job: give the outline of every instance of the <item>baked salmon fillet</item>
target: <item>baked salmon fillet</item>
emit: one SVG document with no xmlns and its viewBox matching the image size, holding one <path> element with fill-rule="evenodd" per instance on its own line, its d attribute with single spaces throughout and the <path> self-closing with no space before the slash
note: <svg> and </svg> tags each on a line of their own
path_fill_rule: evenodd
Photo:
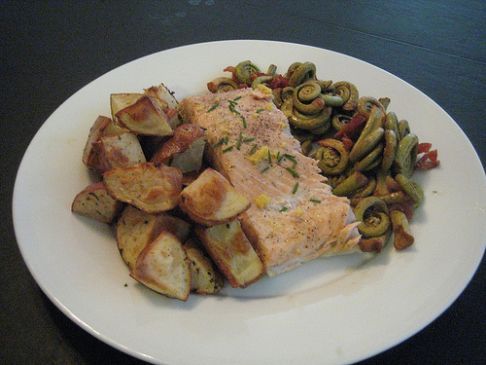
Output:
<svg viewBox="0 0 486 365">
<path fill-rule="evenodd" d="M 239 217 L 243 230 L 263 262 L 267 275 L 272 276 L 295 268 L 303 263 L 321 256 L 348 253 L 357 250 L 360 237 L 352 210 L 347 198 L 334 196 L 321 174 L 316 161 L 302 154 L 300 144 L 291 134 L 287 118 L 272 102 L 271 93 L 264 88 L 255 90 L 248 88 L 221 93 L 190 97 L 183 100 L 180 106 L 182 114 L 187 122 L 196 124 L 204 129 L 209 148 L 208 154 L 214 167 L 230 181 L 237 191 L 245 195 L 252 203 L 250 208 Z"/>
</svg>

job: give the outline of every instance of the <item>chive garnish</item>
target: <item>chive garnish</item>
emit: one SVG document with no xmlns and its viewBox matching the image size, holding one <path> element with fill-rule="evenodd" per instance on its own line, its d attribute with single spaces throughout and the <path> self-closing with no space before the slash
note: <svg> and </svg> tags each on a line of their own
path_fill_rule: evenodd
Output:
<svg viewBox="0 0 486 365">
<path fill-rule="evenodd" d="M 234 147 L 235 146 L 230 146 L 222 150 L 223 154 L 224 153 L 231 151 Z"/>
<path fill-rule="evenodd" d="M 252 155 L 256 152 L 257 148 L 257 144 L 254 144 L 249 152 L 250 155 Z"/>
<path fill-rule="evenodd" d="M 277 163 L 278 163 L 280 156 L 280 151 L 277 151 L 277 153 L 276 157 Z"/>
<path fill-rule="evenodd" d="M 288 210 L 288 207 L 283 207 L 278 211 L 280 212 L 284 212 Z"/>
<path fill-rule="evenodd" d="M 231 100 L 231 101 L 235 102 L 239 100 L 240 98 L 241 100 L 241 96 L 237 96 L 237 97 Z"/>
<path fill-rule="evenodd" d="M 300 176 L 293 168 L 287 167 L 286 169 L 294 178 L 298 178 Z"/>
<path fill-rule="evenodd" d="M 258 113 L 258 114 L 264 111 L 264 109 L 258 109 L 257 108 L 256 113 Z"/>
<path fill-rule="evenodd" d="M 267 166 L 261 170 L 261 173 L 263 173 L 269 170 L 270 168 L 270 166 Z"/>
<path fill-rule="evenodd" d="M 282 156 L 287 159 L 293 163 L 293 167 L 294 169 L 297 164 L 297 160 L 296 162 L 295 156 L 291 155 L 286 153 Z"/>
<path fill-rule="evenodd" d="M 255 137 L 245 137 L 247 138 L 243 138 L 243 143 L 247 143 L 251 142 L 255 140 Z"/>
<path fill-rule="evenodd" d="M 267 158 L 270 166 L 272 166 L 272 159 L 271 155 L 270 150 L 267 150 Z"/>
<path fill-rule="evenodd" d="M 219 102 L 217 102 L 211 106 L 207 111 L 207 113 L 208 113 L 214 110 L 219 106 Z"/>
<path fill-rule="evenodd" d="M 217 143 L 213 145 L 213 148 L 215 148 L 221 145 L 229 143 L 228 142 L 228 137 L 226 136 L 224 137 L 222 137 Z"/>
<path fill-rule="evenodd" d="M 280 155 L 277 160 L 277 162 L 279 165 L 282 160 L 283 160 L 284 156 L 285 155 Z"/>
<path fill-rule="evenodd" d="M 296 182 L 292 190 L 292 194 L 295 194 L 297 192 L 299 185 L 299 184 L 300 183 Z"/>
<path fill-rule="evenodd" d="M 321 200 L 313 198 L 311 198 L 310 201 L 314 203 L 321 203 Z"/>
<path fill-rule="evenodd" d="M 239 151 L 240 150 L 242 142 L 242 134 L 240 131 L 236 145 L 236 147 Z"/>
<path fill-rule="evenodd" d="M 230 111 L 239 116 L 242 121 L 244 129 L 245 128 L 247 128 L 247 123 L 245 118 L 239 111 L 235 109 L 235 105 L 237 105 L 237 103 L 235 101 L 229 100 L 229 107 L 228 107 Z"/>
</svg>

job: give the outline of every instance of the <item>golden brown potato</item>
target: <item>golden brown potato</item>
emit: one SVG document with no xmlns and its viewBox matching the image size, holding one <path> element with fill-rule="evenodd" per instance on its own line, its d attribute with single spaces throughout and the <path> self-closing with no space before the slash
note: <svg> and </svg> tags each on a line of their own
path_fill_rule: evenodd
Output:
<svg viewBox="0 0 486 365">
<path fill-rule="evenodd" d="M 111 123 L 111 119 L 107 117 L 102 116 L 98 116 L 94 123 L 90 129 L 87 141 L 84 148 L 82 160 L 85 165 L 89 167 L 94 169 L 98 169 L 99 164 L 98 153 L 96 149 L 96 144 L 102 136 L 105 128 Z"/>
<path fill-rule="evenodd" d="M 119 111 L 135 103 L 139 98 L 144 95 L 140 93 L 114 93 L 110 95 L 110 100 L 111 112 L 113 121 L 117 121 L 116 115 Z"/>
<path fill-rule="evenodd" d="M 196 227 L 196 234 L 202 242 L 207 251 L 219 269 L 228 280 L 232 287 L 245 287 L 259 279 L 262 276 L 264 271 L 263 264 L 245 235 L 238 220 L 228 223 L 222 224 L 207 228 L 201 227 Z"/>
<path fill-rule="evenodd" d="M 131 275 L 135 279 L 149 288 L 168 297 L 179 299 L 185 301 L 189 295 L 191 283 L 191 275 L 189 266 L 185 252 L 180 241 L 172 234 L 167 231 L 161 231 L 157 237 L 146 245 L 137 258 L 136 263 Z"/>
<path fill-rule="evenodd" d="M 169 118 L 163 110 L 159 107 L 158 103 L 148 96 L 143 96 L 134 103 L 118 111 L 115 115 L 120 124 L 137 134 L 142 135 L 157 136 L 161 136 L 161 137 L 174 134 L 169 123 Z"/>
<path fill-rule="evenodd" d="M 72 204 L 72 212 L 89 217 L 104 223 L 111 223 L 121 209 L 123 204 L 120 202 L 114 199 L 109 195 L 103 182 L 99 182 L 88 185 L 86 188 L 76 195 Z"/>
<path fill-rule="evenodd" d="M 197 244 L 193 240 L 188 240 L 182 247 L 185 249 L 191 272 L 191 290 L 199 294 L 214 294 L 220 291 L 224 284 L 223 279 L 219 272 L 215 268 L 211 261 Z"/>
<path fill-rule="evenodd" d="M 174 130 L 174 135 L 166 142 L 162 146 L 154 155 L 151 160 L 155 165 L 166 164 L 170 164 L 172 157 L 185 151 L 196 141 L 200 139 L 204 136 L 204 131 L 198 126 L 194 124 L 182 124 Z"/>
<path fill-rule="evenodd" d="M 182 174 L 179 169 L 162 165 L 158 168 L 151 163 L 144 163 L 122 168 L 115 168 L 104 173 L 103 178 L 109 193 L 118 200 L 131 204 L 148 213 L 158 213 L 172 209 L 177 206 L 182 186 Z"/>
<path fill-rule="evenodd" d="M 220 173 L 213 169 L 207 168 L 199 177 L 182 191 L 180 205 L 181 209 L 191 217 L 195 222 L 209 226 L 230 221 L 249 208 L 250 202 L 246 197 L 237 192 L 234 188 Z"/>
<path fill-rule="evenodd" d="M 165 214 L 161 214 L 155 215 L 144 212 L 132 206 L 129 205 L 125 207 L 116 224 L 116 237 L 118 248 L 123 259 L 132 271 L 134 267 L 138 256 L 144 247 L 150 242 L 163 230 L 167 230 L 173 234 L 183 243 L 187 239 L 191 228 L 190 224 L 178 218 Z"/>
<path fill-rule="evenodd" d="M 166 114 L 169 118 L 168 122 L 170 126 L 174 129 L 182 123 L 178 113 L 178 103 L 172 92 L 163 84 L 158 85 L 160 86 L 153 86 L 149 88 L 144 90 L 146 95 L 151 97 L 157 102 L 159 106 Z"/>
<path fill-rule="evenodd" d="M 98 171 L 103 172 L 116 167 L 127 167 L 146 162 L 145 157 L 138 139 L 133 133 L 123 133 L 119 135 L 102 136 L 95 146 L 98 153 Z"/>
</svg>

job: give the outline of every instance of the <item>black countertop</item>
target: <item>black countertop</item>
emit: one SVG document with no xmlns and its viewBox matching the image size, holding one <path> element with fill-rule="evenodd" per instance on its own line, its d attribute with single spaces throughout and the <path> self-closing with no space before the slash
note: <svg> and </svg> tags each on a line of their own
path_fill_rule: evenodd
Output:
<svg viewBox="0 0 486 365">
<path fill-rule="evenodd" d="M 486 104 L 486 3 L 482 1 L 302 1 L 186 1 L 72 1 L 14 2 L 4 1 L 0 3 L 2 99 L 1 136 L 1 242 L 0 269 L 3 282 L 0 292 L 0 364 L 95 364 L 100 363 L 137 364 L 142 362 L 111 348 L 82 330 L 61 313 L 44 295 L 29 273 L 19 253 L 12 225 L 11 200 L 16 171 L 28 144 L 42 124 L 63 101 L 87 83 L 115 67 L 145 55 L 178 46 L 208 41 L 230 39 L 265 39 L 299 43 L 325 48 L 353 56 L 378 66 L 407 81 L 428 95 L 445 109 L 461 127 L 473 144 L 483 164 L 486 157 L 486 130 L 483 109 Z M 480 364 L 486 361 L 484 259 L 468 287 L 448 310 L 425 329 L 396 347 L 365 361 L 360 364 Z"/>
</svg>

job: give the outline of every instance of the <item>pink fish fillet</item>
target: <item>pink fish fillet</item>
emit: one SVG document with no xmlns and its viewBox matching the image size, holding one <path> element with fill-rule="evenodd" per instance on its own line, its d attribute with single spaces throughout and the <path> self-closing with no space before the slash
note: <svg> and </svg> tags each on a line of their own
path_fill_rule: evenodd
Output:
<svg viewBox="0 0 486 365">
<path fill-rule="evenodd" d="M 223 93 L 190 97 L 181 101 L 181 111 L 186 121 L 204 127 L 209 146 L 209 153 L 213 166 L 227 178 L 239 192 L 246 195 L 252 203 L 251 207 L 239 217 L 246 235 L 258 253 L 269 277 L 295 268 L 305 262 L 323 255 L 332 255 L 357 251 L 360 237 L 348 199 L 332 195 L 330 186 L 325 184 L 326 178 L 321 175 L 316 161 L 302 154 L 299 142 L 291 134 L 287 118 L 264 93 L 247 88 Z"/>
</svg>

